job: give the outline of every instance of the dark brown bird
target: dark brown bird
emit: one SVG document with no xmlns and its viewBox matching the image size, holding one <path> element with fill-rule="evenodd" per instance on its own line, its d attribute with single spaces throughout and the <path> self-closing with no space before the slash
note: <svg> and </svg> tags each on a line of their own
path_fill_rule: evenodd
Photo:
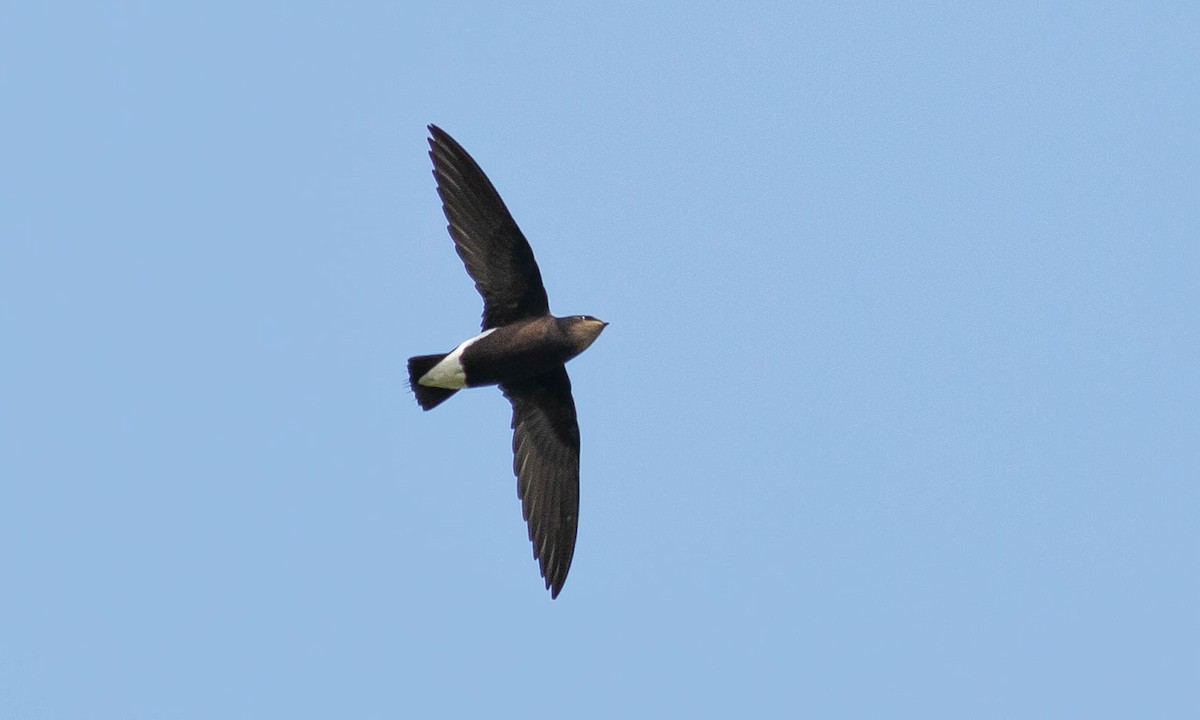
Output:
<svg viewBox="0 0 1200 720">
<path fill-rule="evenodd" d="M 430 124 L 430 156 L 450 235 L 484 303 L 482 333 L 465 341 L 448 353 L 412 357 L 408 361 L 409 383 L 421 408 L 429 411 L 463 388 L 497 384 L 512 406 L 514 472 L 535 559 L 539 560 L 541 573 L 553 598 L 560 593 L 571 565 L 578 526 L 580 437 L 571 387 L 565 363 L 588 348 L 608 324 L 590 315 L 556 317 L 550 314 L 547 295 L 532 250 L 492 184 L 471 156 L 448 134 Z"/>
</svg>

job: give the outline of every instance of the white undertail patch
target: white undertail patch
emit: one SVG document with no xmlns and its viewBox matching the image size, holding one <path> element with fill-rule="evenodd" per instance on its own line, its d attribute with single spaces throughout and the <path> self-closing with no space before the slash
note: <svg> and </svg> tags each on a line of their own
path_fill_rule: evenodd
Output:
<svg viewBox="0 0 1200 720">
<path fill-rule="evenodd" d="M 419 385 L 455 390 L 464 388 L 466 384 L 465 372 L 461 362 L 461 356 L 468 347 L 495 331 L 496 328 L 491 328 L 463 342 L 422 376 L 418 381 Z"/>
</svg>

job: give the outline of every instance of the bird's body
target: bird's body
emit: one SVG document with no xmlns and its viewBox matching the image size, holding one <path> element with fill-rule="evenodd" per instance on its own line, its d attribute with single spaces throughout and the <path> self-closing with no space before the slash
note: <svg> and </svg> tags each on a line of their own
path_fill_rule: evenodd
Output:
<svg viewBox="0 0 1200 720">
<path fill-rule="evenodd" d="M 556 598 L 563 585 L 573 556 L 577 528 L 579 492 L 579 431 L 565 363 L 591 345 L 607 324 L 588 315 L 556 317 L 551 314 L 539 270 L 530 247 L 490 181 L 466 151 L 445 132 L 431 125 L 430 151 L 439 192 L 455 246 L 484 301 L 483 333 L 464 341 L 449 353 L 411 357 L 408 362 L 410 386 L 423 410 L 433 409 L 460 389 L 497 384 L 513 406 L 514 466 L 523 512 L 547 588 Z"/>
<path fill-rule="evenodd" d="M 584 350 L 600 333 L 590 334 L 588 326 L 596 322 L 602 330 L 602 322 L 586 316 L 562 318 L 547 315 L 490 329 L 461 343 L 455 350 L 440 358 L 437 365 L 418 376 L 419 386 L 453 390 L 524 380 L 561 366 Z M 580 324 L 584 330 L 583 334 L 572 332 Z"/>
</svg>

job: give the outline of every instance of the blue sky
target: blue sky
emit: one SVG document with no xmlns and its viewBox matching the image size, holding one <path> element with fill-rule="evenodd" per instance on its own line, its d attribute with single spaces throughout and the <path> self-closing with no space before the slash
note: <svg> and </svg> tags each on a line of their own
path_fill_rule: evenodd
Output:
<svg viewBox="0 0 1200 720">
<path fill-rule="evenodd" d="M 0 198 L 0 578 L 0 718 L 529 717 L 1187 717 L 1200 708 L 1200 281 L 1200 10 L 1185 3 L 832 4 L 414 3 L 7 4 L 0 14 Z M 480 304 L 446 234 L 426 152 L 427 122 L 453 133 L 488 171 L 534 247 L 556 313 L 594 313 L 612 325 L 571 367 L 583 438 L 581 528 L 572 574 L 556 602 L 542 589 L 515 497 L 507 402 L 493 389 L 470 391 L 425 414 L 404 387 L 405 357 L 446 350 L 478 331 Z"/>
</svg>

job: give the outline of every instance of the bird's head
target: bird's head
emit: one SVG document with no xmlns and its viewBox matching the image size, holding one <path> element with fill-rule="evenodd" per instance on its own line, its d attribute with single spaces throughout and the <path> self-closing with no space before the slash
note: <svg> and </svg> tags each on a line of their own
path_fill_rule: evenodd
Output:
<svg viewBox="0 0 1200 720">
<path fill-rule="evenodd" d="M 577 315 L 560 319 L 563 326 L 571 340 L 577 354 L 588 348 L 602 332 L 608 323 L 589 315 Z"/>
</svg>

